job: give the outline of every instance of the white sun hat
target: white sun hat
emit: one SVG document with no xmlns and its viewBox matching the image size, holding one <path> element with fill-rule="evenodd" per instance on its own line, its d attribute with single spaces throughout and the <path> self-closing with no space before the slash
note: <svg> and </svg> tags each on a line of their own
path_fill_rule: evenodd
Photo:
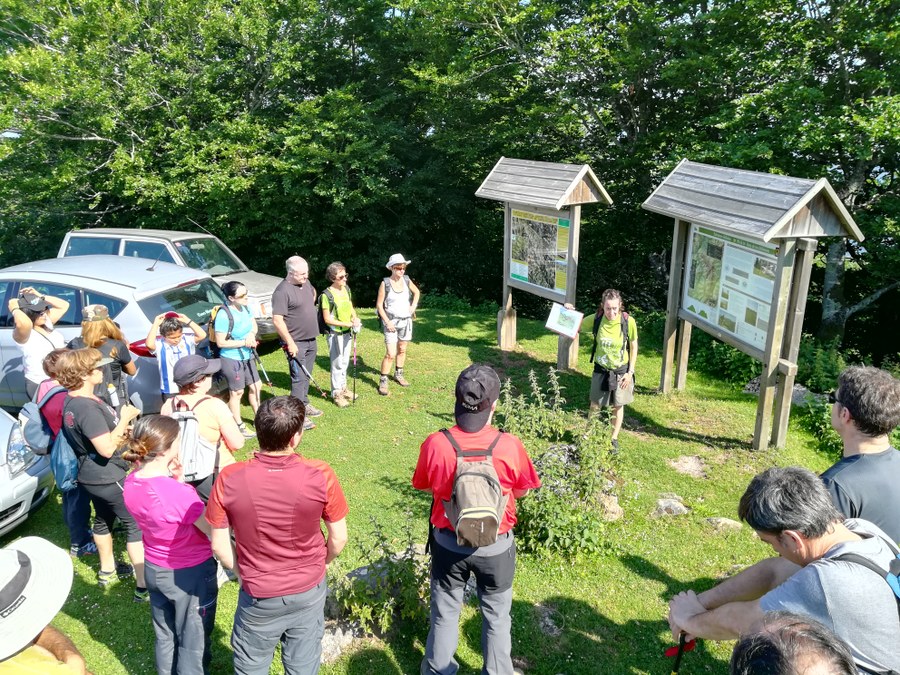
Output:
<svg viewBox="0 0 900 675">
<path fill-rule="evenodd" d="M 396 253 L 391 256 L 386 265 L 387 269 L 392 269 L 396 265 L 401 264 L 405 264 L 407 265 L 411 263 L 411 260 L 405 259 L 403 255 L 399 253 Z"/>
</svg>

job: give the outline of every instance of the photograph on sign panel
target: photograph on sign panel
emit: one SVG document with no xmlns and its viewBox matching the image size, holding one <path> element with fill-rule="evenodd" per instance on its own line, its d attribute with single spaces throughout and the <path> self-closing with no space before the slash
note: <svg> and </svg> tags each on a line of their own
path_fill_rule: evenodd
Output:
<svg viewBox="0 0 900 675">
<path fill-rule="evenodd" d="M 687 294 L 689 299 L 697 302 L 706 307 L 698 307 L 694 305 L 688 305 L 688 310 L 706 319 L 711 320 L 710 311 L 718 305 L 720 290 L 720 280 L 722 268 L 723 242 L 695 231 L 691 249 L 690 272 L 688 282 Z"/>
<path fill-rule="evenodd" d="M 557 288 L 557 245 L 558 235 L 556 222 L 541 222 L 522 216 L 518 216 L 514 213 L 512 220 L 511 243 L 511 272 L 512 278 L 552 290 Z"/>
</svg>

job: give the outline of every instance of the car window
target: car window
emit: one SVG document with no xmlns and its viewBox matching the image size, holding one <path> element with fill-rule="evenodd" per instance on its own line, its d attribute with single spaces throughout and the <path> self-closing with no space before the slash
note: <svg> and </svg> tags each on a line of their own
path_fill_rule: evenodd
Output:
<svg viewBox="0 0 900 675">
<path fill-rule="evenodd" d="M 173 257 L 164 244 L 153 242 L 133 241 L 125 240 L 123 255 L 127 257 L 146 258 L 153 260 L 159 260 L 163 262 L 176 263 Z"/>
<path fill-rule="evenodd" d="M 205 279 L 199 282 L 171 289 L 139 301 L 138 304 L 144 312 L 149 321 L 153 321 L 157 315 L 167 312 L 176 312 L 184 314 L 202 326 L 208 322 L 212 308 L 225 302 L 225 298 L 219 286 L 209 279 Z"/>
<path fill-rule="evenodd" d="M 12 291 L 13 282 L 7 281 L 0 281 L 0 309 L 0 327 L 12 327 L 12 322 L 11 315 L 8 309 L 8 303 L 11 296 L 9 295 Z"/>
<path fill-rule="evenodd" d="M 107 307 L 110 317 L 114 319 L 127 306 L 127 301 L 102 294 L 94 291 L 84 290 L 84 301 L 85 305 L 101 304 Z"/>
<path fill-rule="evenodd" d="M 33 287 L 39 294 L 53 296 L 62 299 L 68 302 L 69 306 L 66 312 L 54 325 L 58 327 L 61 326 L 81 326 L 81 308 L 79 302 L 79 297 L 80 289 L 54 284 L 26 280 L 22 280 L 20 284 L 20 288 Z"/>
<path fill-rule="evenodd" d="M 192 268 L 204 271 L 214 276 L 245 271 L 245 266 L 226 250 L 218 240 L 213 238 L 198 238 L 173 242 L 175 248 L 184 261 L 185 265 Z"/>
<path fill-rule="evenodd" d="M 82 237 L 70 236 L 64 255 L 64 257 L 91 255 L 118 255 L 119 249 L 120 239 L 113 237 Z"/>
</svg>

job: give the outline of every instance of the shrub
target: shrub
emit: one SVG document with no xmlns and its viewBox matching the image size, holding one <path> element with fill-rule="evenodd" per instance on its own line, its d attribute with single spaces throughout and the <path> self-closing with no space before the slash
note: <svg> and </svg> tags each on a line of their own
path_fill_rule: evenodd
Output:
<svg viewBox="0 0 900 675">
<path fill-rule="evenodd" d="M 690 362 L 693 367 L 722 379 L 733 385 L 742 386 L 751 380 L 760 375 L 762 368 L 760 362 L 729 345 L 715 339 L 700 331 L 693 331 L 692 335 L 690 353 Z"/>
<path fill-rule="evenodd" d="M 823 344 L 810 335 L 804 335 L 801 341 L 798 356 L 798 364 L 797 381 L 815 392 L 821 393 L 834 390 L 838 377 L 847 366 L 847 360 L 839 348 L 839 341 L 836 340 L 828 344 Z"/>
<path fill-rule="evenodd" d="M 813 434 L 817 441 L 817 449 L 836 460 L 842 456 L 843 450 L 842 441 L 831 425 L 831 407 L 823 398 L 816 396 L 810 396 L 807 400 L 808 405 L 803 411 L 799 419 L 801 426 Z"/>
</svg>

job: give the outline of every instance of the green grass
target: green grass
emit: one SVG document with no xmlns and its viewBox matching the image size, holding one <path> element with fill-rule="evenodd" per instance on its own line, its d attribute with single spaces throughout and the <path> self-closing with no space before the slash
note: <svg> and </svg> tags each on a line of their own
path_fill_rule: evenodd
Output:
<svg viewBox="0 0 900 675">
<path fill-rule="evenodd" d="M 792 421 L 785 450 L 756 453 L 749 450 L 757 400 L 702 374 L 689 371 L 687 391 L 668 396 L 656 394 L 660 369 L 659 335 L 641 334 L 637 401 L 627 409 L 621 456 L 615 463 L 618 496 L 626 514 L 621 521 L 607 525 L 605 553 L 573 559 L 519 556 L 513 611 L 513 654 L 529 674 L 628 673 L 663 673 L 672 665 L 661 654 L 671 642 L 665 619 L 667 598 L 686 587 L 706 588 L 734 568 L 755 562 L 770 552 L 746 526 L 738 533 L 716 534 L 704 521 L 711 516 L 735 517 L 737 501 L 752 476 L 767 465 L 801 464 L 820 472 L 833 461 L 814 450 L 813 438 Z M 334 468 L 348 497 L 350 542 L 331 572 L 346 572 L 364 563 L 363 552 L 373 543 L 372 516 L 400 546 L 411 532 L 424 543 L 429 499 L 411 489 L 409 483 L 421 441 L 431 432 L 452 424 L 453 392 L 457 372 L 473 361 L 488 362 L 523 391 L 531 368 L 543 377 L 556 360 L 556 339 L 537 322 L 519 319 L 517 351 L 503 354 L 495 344 L 495 315 L 443 309 L 421 309 L 405 370 L 412 387 L 392 386 L 390 398 L 375 393 L 383 345 L 372 310 L 362 312 L 365 325 L 359 341 L 358 403 L 342 410 L 321 399 L 313 388 L 310 400 L 327 412 L 300 445 L 302 453 L 328 461 Z M 132 582 L 125 582 L 104 594 L 96 585 L 96 560 L 76 563 L 75 581 L 70 597 L 54 624 L 72 637 L 97 675 L 153 672 L 153 637 L 148 608 L 131 603 Z M 405 624 L 388 637 L 360 641 L 339 662 L 323 667 L 322 673 L 417 673 L 428 626 Z M 230 672 L 230 632 L 237 595 L 236 584 L 227 584 L 220 593 L 214 644 L 213 673 Z M 475 607 L 467 606 L 462 614 L 458 657 L 463 674 L 480 672 L 480 622 Z M 68 544 L 57 497 L 0 545 L 18 536 L 41 535 L 64 547 Z M 571 414 L 583 414 L 589 393 L 588 336 L 582 335 L 580 371 L 560 374 Z M 683 674 L 725 672 L 731 644 L 702 642 L 682 663 Z M 692 510 L 689 515 L 663 519 L 650 518 L 656 498 L 666 492 L 678 493 Z M 263 356 L 277 395 L 288 393 L 290 382 L 280 351 Z M 699 456 L 706 464 L 706 479 L 677 474 L 666 462 L 685 455 Z M 327 392 L 329 385 L 327 354 L 322 346 L 313 376 Z M 563 633 L 550 639 L 539 629 L 539 611 L 548 611 Z M 124 558 L 124 541 L 116 540 L 117 557 Z"/>
</svg>

